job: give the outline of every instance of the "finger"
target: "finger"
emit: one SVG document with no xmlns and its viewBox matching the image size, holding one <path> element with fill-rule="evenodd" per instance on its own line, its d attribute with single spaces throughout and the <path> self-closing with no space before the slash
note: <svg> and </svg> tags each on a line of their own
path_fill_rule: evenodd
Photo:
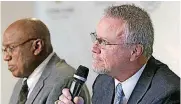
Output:
<svg viewBox="0 0 181 104">
<path fill-rule="evenodd" d="M 65 103 L 59 100 L 57 100 L 57 102 L 56 100 L 54 104 L 65 104 Z"/>
<path fill-rule="evenodd" d="M 66 104 L 73 104 L 73 102 L 66 97 L 67 96 L 61 95 L 59 98 L 60 101 Z M 58 102 L 58 104 L 59 104 L 59 103 Z M 61 103 L 60 102 L 60 104 L 61 104 Z"/>
<path fill-rule="evenodd" d="M 59 96 L 59 100 L 61 100 L 66 96 L 62 94 L 63 95 Z"/>
<path fill-rule="evenodd" d="M 74 100 L 75 104 L 84 104 L 84 101 L 82 97 L 75 97 Z"/>
<path fill-rule="evenodd" d="M 66 96 L 70 101 L 72 98 L 72 97 L 70 93 L 69 89 L 65 88 L 62 90 L 63 95 Z"/>
</svg>

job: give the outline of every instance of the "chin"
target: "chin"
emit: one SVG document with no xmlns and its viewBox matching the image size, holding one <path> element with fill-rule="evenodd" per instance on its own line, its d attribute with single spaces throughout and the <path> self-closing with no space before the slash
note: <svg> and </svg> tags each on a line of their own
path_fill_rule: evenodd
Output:
<svg viewBox="0 0 181 104">
<path fill-rule="evenodd" d="M 109 73 L 109 71 L 103 67 L 102 66 L 94 65 L 93 66 L 93 71 L 99 74 L 105 74 Z"/>
<path fill-rule="evenodd" d="M 99 69 L 93 68 L 93 71 L 97 73 L 98 74 L 108 74 L 110 72 L 108 70 L 104 69 Z"/>
<path fill-rule="evenodd" d="M 20 78 L 20 76 L 16 74 L 12 73 L 13 76 L 19 78 Z"/>
<path fill-rule="evenodd" d="M 19 78 L 23 78 L 22 75 L 21 75 L 17 72 L 12 72 L 12 75 L 15 77 Z"/>
<path fill-rule="evenodd" d="M 94 70 L 95 69 L 102 69 L 102 67 L 98 64 L 93 62 L 92 66 Z"/>
</svg>

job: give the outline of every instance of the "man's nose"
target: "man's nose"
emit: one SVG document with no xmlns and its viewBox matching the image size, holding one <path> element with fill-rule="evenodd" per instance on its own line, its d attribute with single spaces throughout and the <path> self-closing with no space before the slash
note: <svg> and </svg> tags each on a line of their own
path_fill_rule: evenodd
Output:
<svg viewBox="0 0 181 104">
<path fill-rule="evenodd" d="M 10 61 L 12 58 L 6 51 L 3 55 L 4 61 Z"/>
<path fill-rule="evenodd" d="M 92 52 L 98 54 L 102 53 L 101 52 L 100 47 L 98 41 L 95 41 L 93 44 L 92 48 Z"/>
</svg>

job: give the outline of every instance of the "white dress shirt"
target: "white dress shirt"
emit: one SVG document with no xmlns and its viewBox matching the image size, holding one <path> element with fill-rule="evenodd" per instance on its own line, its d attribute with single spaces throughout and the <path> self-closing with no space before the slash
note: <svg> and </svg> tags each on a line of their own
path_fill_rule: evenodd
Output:
<svg viewBox="0 0 181 104">
<path fill-rule="evenodd" d="M 116 79 L 115 80 L 115 88 L 116 90 L 116 86 L 120 83 L 122 84 L 122 87 L 125 97 L 124 101 L 125 100 L 124 102 L 128 103 L 126 102 L 128 101 L 133 90 L 135 86 L 138 81 L 138 80 L 140 77 L 146 65 L 145 63 L 140 70 L 134 74 L 134 75 L 123 82 L 121 82 Z"/>
<path fill-rule="evenodd" d="M 33 90 L 33 89 L 38 81 L 45 67 L 51 58 L 54 54 L 54 52 L 52 52 L 42 63 L 38 66 L 28 78 L 29 79 L 25 78 L 23 79 L 26 80 L 27 79 L 28 90 L 29 90 L 27 98 L 28 98 Z"/>
</svg>

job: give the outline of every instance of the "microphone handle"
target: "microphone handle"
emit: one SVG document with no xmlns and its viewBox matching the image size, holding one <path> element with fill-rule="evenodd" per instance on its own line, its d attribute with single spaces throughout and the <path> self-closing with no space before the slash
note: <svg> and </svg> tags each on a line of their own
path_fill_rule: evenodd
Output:
<svg viewBox="0 0 181 104">
<path fill-rule="evenodd" d="M 69 82 L 67 85 L 67 88 L 71 89 L 70 90 L 70 92 L 72 96 L 72 100 L 73 100 L 75 96 L 79 96 L 82 86 L 84 83 L 84 82 L 76 78 L 74 78 L 70 81 Z"/>
<path fill-rule="evenodd" d="M 75 80 L 74 80 L 71 85 L 70 90 L 70 92 L 72 96 L 73 99 L 74 97 L 79 95 L 81 90 L 81 88 L 83 84 L 84 83 L 79 83 Z"/>
</svg>

